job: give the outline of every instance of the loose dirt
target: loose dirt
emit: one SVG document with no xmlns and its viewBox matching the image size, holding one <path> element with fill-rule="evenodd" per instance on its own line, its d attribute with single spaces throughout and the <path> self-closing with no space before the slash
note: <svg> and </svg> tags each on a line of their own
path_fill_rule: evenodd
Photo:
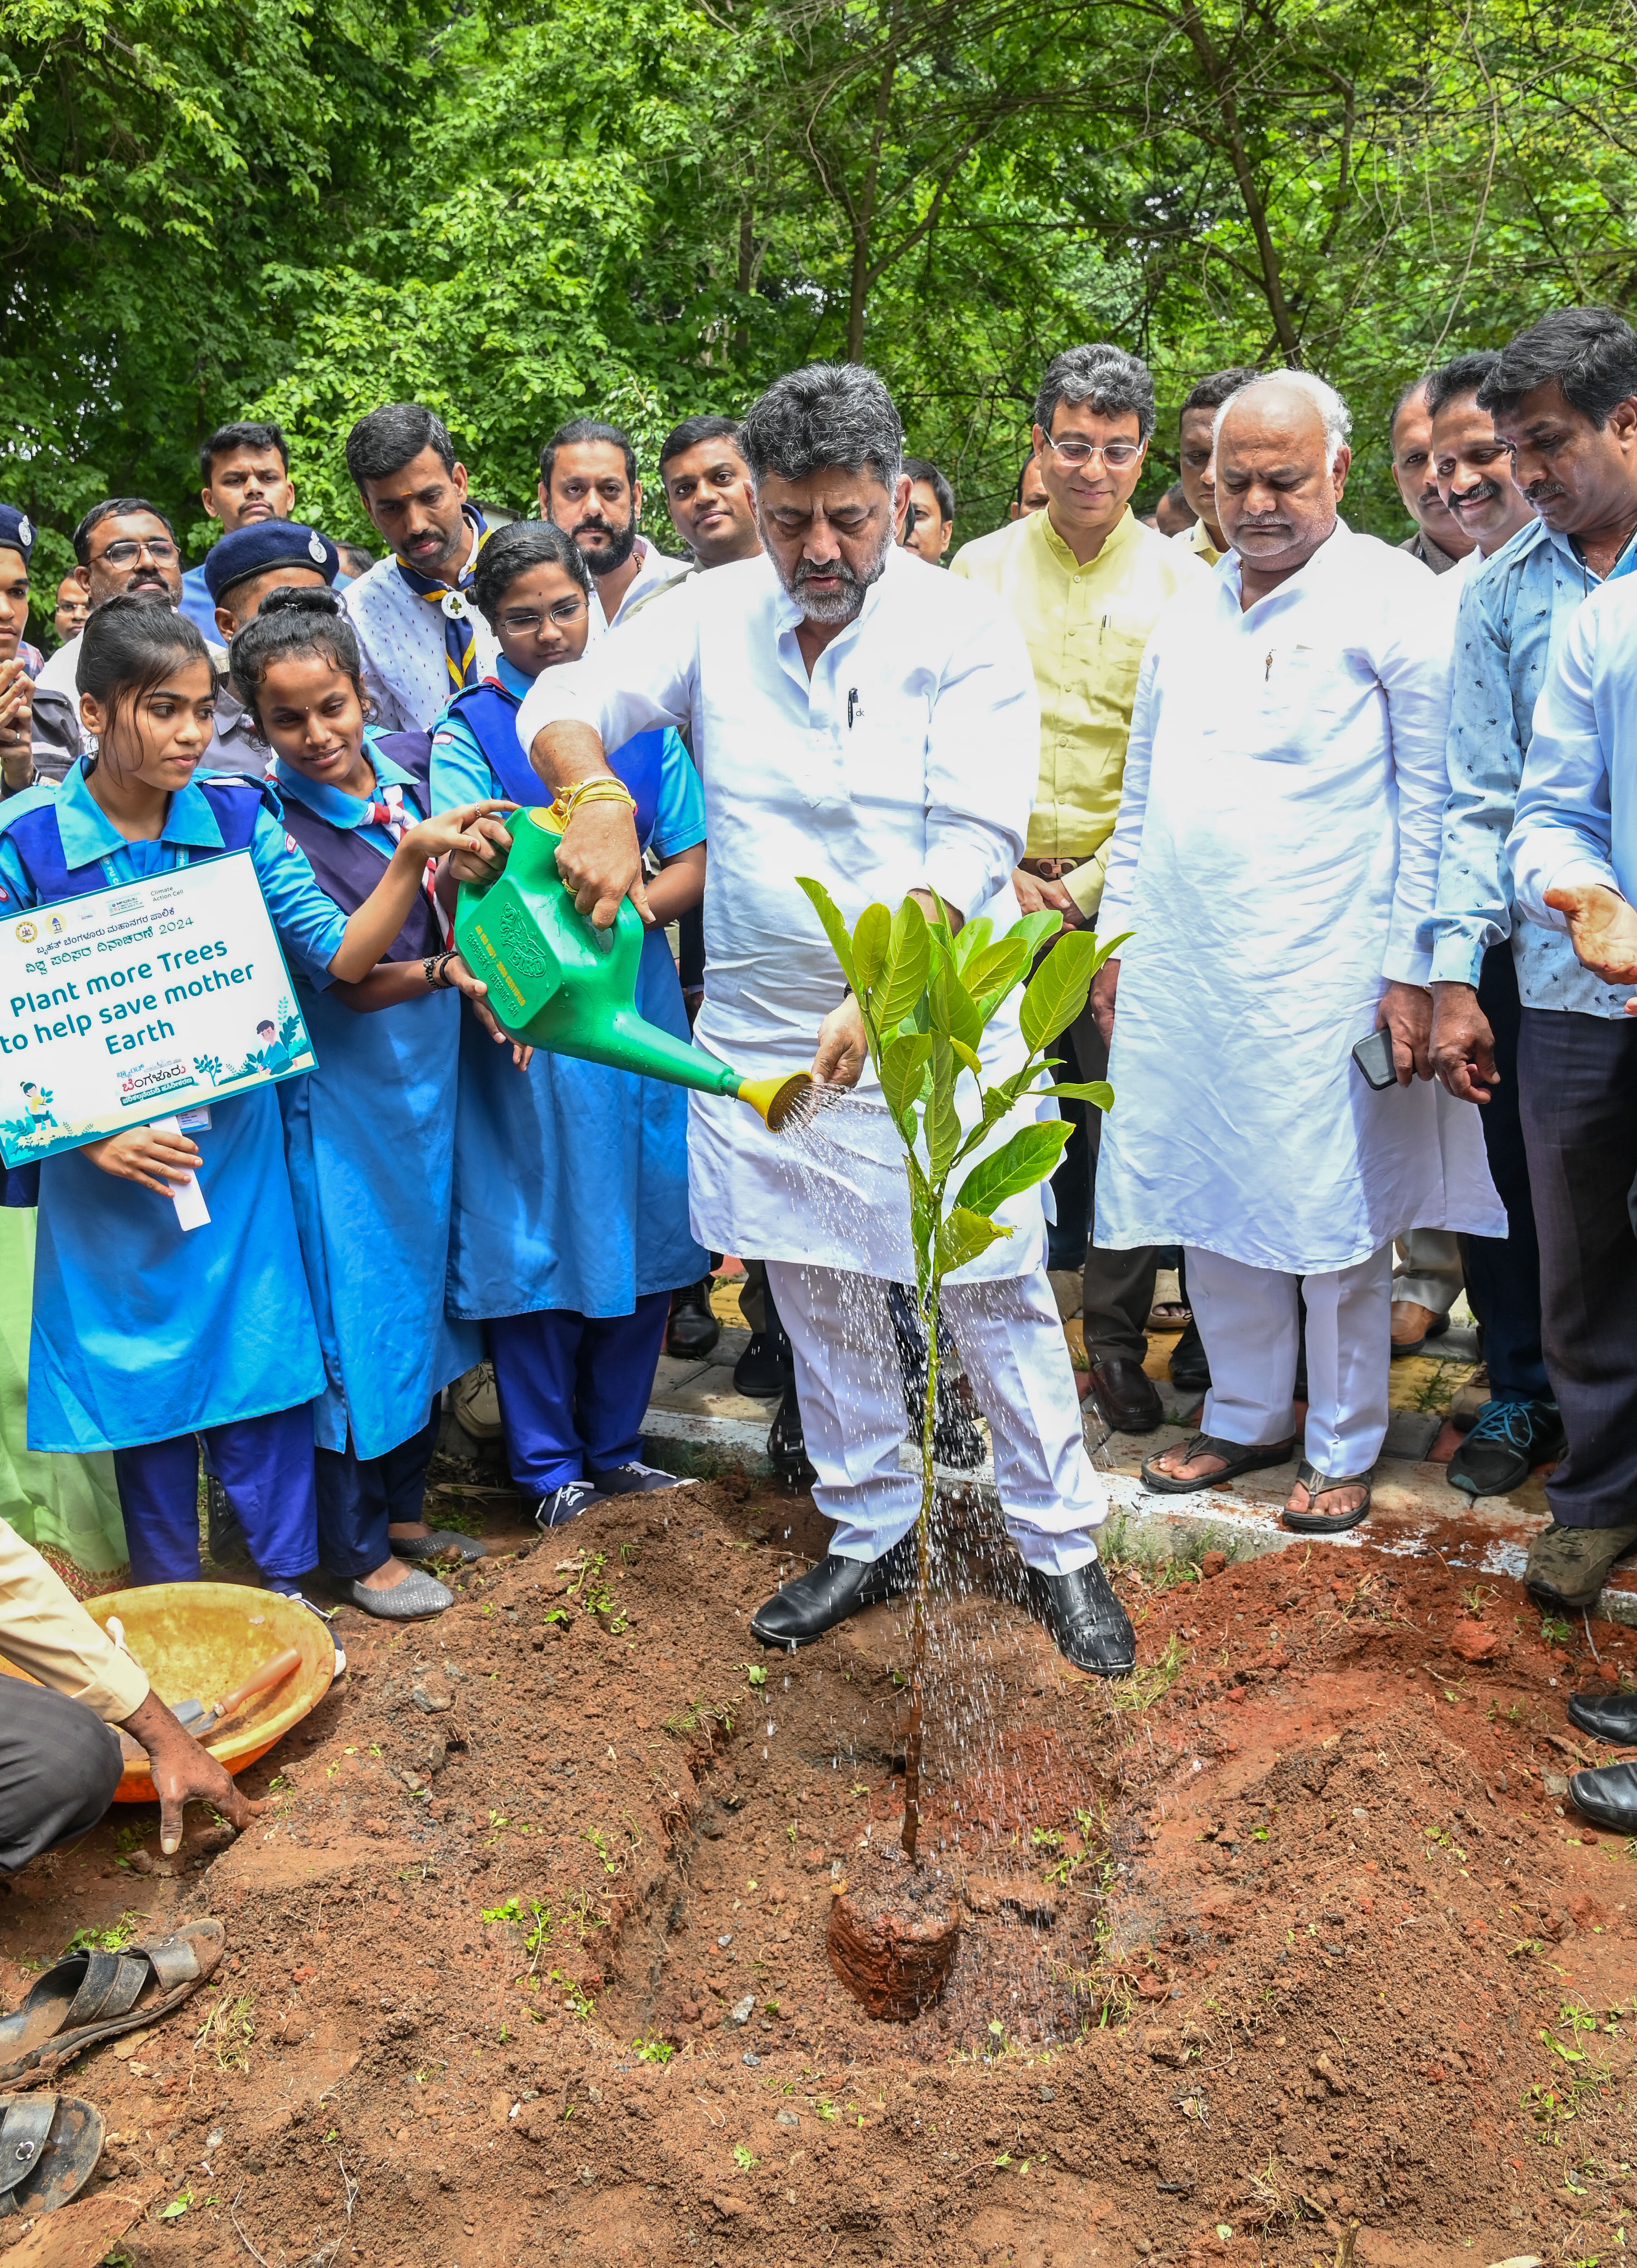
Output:
<svg viewBox="0 0 1637 2268">
<path fill-rule="evenodd" d="M 1394 2268 L 1522 2257 L 1609 2262 L 1637 2231 L 1632 2116 L 1633 1847 L 1581 1823 L 1561 1786 L 1583 1752 L 1561 1709 L 1575 1684 L 1624 1679 L 1630 1642 L 1612 1627 L 1548 1625 L 1509 1580 L 1464 1587 L 1440 1564 L 1334 1547 L 1119 1576 L 1139 1629 L 1139 1671 L 1121 1688 L 1075 1676 L 1015 1602 L 1005 1548 L 970 1528 L 930 1704 L 923 1852 L 960 1888 L 961 1944 L 945 1995 L 912 2023 L 872 2023 L 840 1985 L 825 1953 L 828 1905 L 872 1843 L 897 1838 L 904 1613 L 878 1609 L 798 1657 L 764 1657 L 746 1632 L 753 1606 L 824 1537 L 811 1507 L 730 1481 L 598 1507 L 547 1542 L 481 1565 L 439 1621 L 400 1631 L 343 1613 L 349 1670 L 313 1717 L 246 1779 L 265 1807 L 238 1843 L 196 1823 L 176 1862 L 158 1859 L 155 1814 L 126 1813 L 0 1895 L 0 1987 L 9 2006 L 75 1933 L 149 1929 L 209 1911 L 228 1926 L 221 1974 L 165 2027 L 87 2057 L 72 2083 L 108 2120 L 105 2178 L 147 2208 L 119 2243 L 126 2261 L 461 2267 L 547 2260 L 797 2263 L 1328 2264 L 1354 2220 L 1358 2262 Z"/>
</svg>

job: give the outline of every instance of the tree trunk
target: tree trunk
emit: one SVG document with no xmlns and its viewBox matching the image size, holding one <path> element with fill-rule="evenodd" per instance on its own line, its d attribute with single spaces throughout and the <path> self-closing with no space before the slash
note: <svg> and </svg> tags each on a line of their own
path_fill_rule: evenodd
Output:
<svg viewBox="0 0 1637 2268">
<path fill-rule="evenodd" d="M 1266 210 L 1252 171 L 1239 126 L 1237 102 L 1227 69 L 1215 48 L 1197 4 L 1182 19 L 1182 26 L 1211 89 L 1239 193 L 1257 246 L 1264 293 L 1278 342 L 1290 366 L 1297 365 L 1301 359 L 1299 334 L 1284 291 L 1281 270 L 1267 220 Z"/>
</svg>

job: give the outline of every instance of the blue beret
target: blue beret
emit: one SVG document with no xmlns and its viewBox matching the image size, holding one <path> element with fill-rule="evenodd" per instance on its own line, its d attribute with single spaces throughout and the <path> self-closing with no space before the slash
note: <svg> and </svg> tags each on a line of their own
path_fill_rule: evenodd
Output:
<svg viewBox="0 0 1637 2268">
<path fill-rule="evenodd" d="M 0 504 L 0 548 L 19 551 L 26 565 L 30 558 L 36 532 L 27 514 L 10 505 Z"/>
<path fill-rule="evenodd" d="M 333 584 L 340 565 L 337 547 L 324 534 L 302 523 L 272 519 L 257 521 L 224 535 L 208 550 L 202 571 L 212 600 L 219 601 L 228 589 L 246 578 L 274 568 L 297 566 L 319 571 L 327 583 Z"/>
</svg>

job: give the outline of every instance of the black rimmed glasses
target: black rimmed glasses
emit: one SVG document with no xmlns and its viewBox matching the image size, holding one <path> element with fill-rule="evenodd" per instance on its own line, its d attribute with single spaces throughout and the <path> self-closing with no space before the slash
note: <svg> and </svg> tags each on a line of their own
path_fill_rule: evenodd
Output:
<svg viewBox="0 0 1637 2268">
<path fill-rule="evenodd" d="M 176 545 L 169 540 L 161 538 L 150 540 L 118 540 L 109 544 L 99 556 L 101 563 L 115 567 L 121 567 L 132 563 L 145 554 L 155 564 L 168 564 L 176 561 L 178 555 Z"/>
</svg>

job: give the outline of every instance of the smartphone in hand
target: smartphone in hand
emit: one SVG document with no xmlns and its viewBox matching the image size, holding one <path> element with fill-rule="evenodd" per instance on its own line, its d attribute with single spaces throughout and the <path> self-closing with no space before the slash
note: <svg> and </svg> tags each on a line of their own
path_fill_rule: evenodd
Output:
<svg viewBox="0 0 1637 2268">
<path fill-rule="evenodd" d="M 1383 1091 L 1396 1084 L 1392 1035 L 1389 1027 L 1382 1026 L 1354 1045 L 1351 1053 L 1355 1065 L 1373 1091 Z"/>
</svg>

